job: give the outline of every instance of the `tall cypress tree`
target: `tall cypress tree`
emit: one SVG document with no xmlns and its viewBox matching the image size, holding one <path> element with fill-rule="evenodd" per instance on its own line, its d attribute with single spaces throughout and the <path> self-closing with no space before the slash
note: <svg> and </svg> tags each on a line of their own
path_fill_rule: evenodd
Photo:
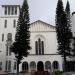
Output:
<svg viewBox="0 0 75 75">
<path fill-rule="evenodd" d="M 25 57 L 30 53 L 27 51 L 31 49 L 30 44 L 30 34 L 29 27 L 30 29 L 29 16 L 29 10 L 27 9 L 29 9 L 28 5 L 27 0 L 24 0 L 22 7 L 21 7 L 18 21 L 16 30 L 15 41 L 12 45 L 11 48 L 10 48 L 13 53 L 14 51 L 15 56 L 17 60 L 17 75 L 19 72 L 19 66 L 20 62 L 25 55 Z"/>
<path fill-rule="evenodd" d="M 57 35 L 58 49 L 58 53 L 63 57 L 64 61 L 64 66 L 63 70 L 66 71 L 66 58 L 70 53 L 70 47 L 68 43 L 70 43 L 70 35 L 69 34 L 70 32 L 67 20 L 67 16 L 65 12 L 63 7 L 63 3 L 62 0 L 58 0 L 56 11 L 56 31 Z"/>
<path fill-rule="evenodd" d="M 68 44 L 67 42 L 69 49 L 68 49 L 70 53 L 71 56 L 71 52 L 72 48 L 71 50 L 71 44 L 72 40 L 70 39 L 72 39 L 72 35 L 71 24 L 71 19 L 70 15 L 71 17 L 70 12 L 70 5 L 68 0 L 67 0 L 66 9 L 65 10 L 67 18 L 67 22 L 68 32 L 67 37 L 68 35 Z"/>
<path fill-rule="evenodd" d="M 68 0 L 67 0 L 66 9 L 65 10 L 68 15 L 70 15 L 70 5 Z"/>
<path fill-rule="evenodd" d="M 72 55 L 75 56 L 75 37 L 73 37 L 73 41 L 72 46 L 73 47 L 72 50 Z"/>
</svg>

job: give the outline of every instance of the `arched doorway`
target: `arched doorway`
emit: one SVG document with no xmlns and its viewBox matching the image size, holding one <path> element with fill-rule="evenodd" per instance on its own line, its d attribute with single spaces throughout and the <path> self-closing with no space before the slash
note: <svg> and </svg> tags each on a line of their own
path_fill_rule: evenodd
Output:
<svg viewBox="0 0 75 75">
<path fill-rule="evenodd" d="M 58 61 L 54 61 L 52 65 L 53 66 L 53 70 L 58 70 L 59 69 L 59 65 Z"/>
<path fill-rule="evenodd" d="M 44 71 L 44 65 L 42 61 L 39 61 L 37 64 L 37 70 L 40 71 Z"/>
<path fill-rule="evenodd" d="M 23 62 L 22 65 L 22 70 L 24 71 L 28 71 L 28 62 Z"/>
<path fill-rule="evenodd" d="M 33 60 L 31 63 L 30 61 L 30 70 L 32 71 L 36 71 L 36 64 Z"/>
<path fill-rule="evenodd" d="M 51 62 L 50 61 L 46 61 L 45 64 L 45 70 L 50 72 L 51 70 Z"/>
</svg>

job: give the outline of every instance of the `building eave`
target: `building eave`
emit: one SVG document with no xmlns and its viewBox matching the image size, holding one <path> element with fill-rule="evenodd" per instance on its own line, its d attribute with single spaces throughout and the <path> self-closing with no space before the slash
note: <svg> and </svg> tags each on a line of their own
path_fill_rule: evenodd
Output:
<svg viewBox="0 0 75 75">
<path fill-rule="evenodd" d="M 37 22 L 39 22 L 43 23 L 47 25 L 55 28 L 56 27 L 52 25 L 43 21 L 39 20 L 32 22 L 31 25 Z"/>
<path fill-rule="evenodd" d="M 11 6 L 16 6 L 20 7 L 20 5 L 2 5 L 2 7 Z"/>
</svg>

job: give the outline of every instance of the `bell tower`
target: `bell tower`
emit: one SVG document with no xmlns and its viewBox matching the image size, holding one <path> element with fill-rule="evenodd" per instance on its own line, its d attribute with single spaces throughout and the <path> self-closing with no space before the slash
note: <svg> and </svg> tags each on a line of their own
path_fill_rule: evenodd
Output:
<svg viewBox="0 0 75 75">
<path fill-rule="evenodd" d="M 19 15 L 20 5 L 2 5 L 3 9 L 4 13 L 3 11 L 4 16 L 15 16 Z"/>
</svg>

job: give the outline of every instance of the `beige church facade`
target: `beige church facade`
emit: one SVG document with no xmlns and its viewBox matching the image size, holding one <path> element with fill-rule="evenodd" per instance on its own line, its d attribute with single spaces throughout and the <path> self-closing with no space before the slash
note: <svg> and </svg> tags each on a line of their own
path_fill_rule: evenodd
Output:
<svg viewBox="0 0 75 75">
<path fill-rule="evenodd" d="M 31 50 L 29 51 L 30 55 L 29 53 L 28 57 L 24 57 L 23 61 L 22 59 L 20 66 L 19 64 L 20 71 L 29 71 L 29 72 L 33 71 L 37 71 L 38 70 L 38 66 L 40 62 L 43 66 L 43 68 L 46 72 L 47 71 L 51 72 L 55 70 L 59 70 L 62 71 L 63 69 L 63 61 L 61 55 L 57 54 L 58 50 L 57 52 L 57 45 L 58 47 L 57 40 L 55 26 L 48 24 L 42 21 L 38 20 L 39 21 L 36 21 L 32 23 L 31 23 L 30 27 L 29 31 L 30 29 L 30 42 Z M 10 50 L 11 49 L 9 49 L 12 43 L 14 42 L 16 30 L 17 23 L 19 12 L 19 10 L 20 6 L 18 5 L 2 5 L 3 13 L 0 17 L 0 72 L 12 73 L 16 73 L 16 59 L 14 55 Z"/>
</svg>

